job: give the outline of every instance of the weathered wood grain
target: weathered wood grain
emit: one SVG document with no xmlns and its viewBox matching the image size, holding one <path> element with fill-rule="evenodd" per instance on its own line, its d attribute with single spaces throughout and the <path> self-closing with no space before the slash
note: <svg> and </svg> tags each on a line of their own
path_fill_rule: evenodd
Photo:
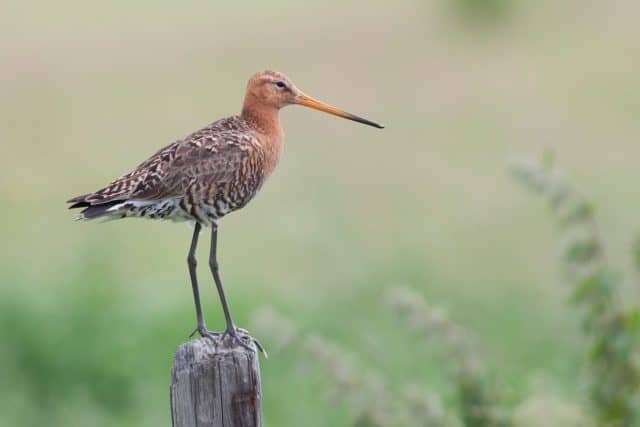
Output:
<svg viewBox="0 0 640 427">
<path fill-rule="evenodd" d="M 223 346 L 219 341 L 215 343 L 210 339 L 202 338 L 179 345 L 175 353 L 171 376 L 170 397 L 173 427 L 258 427 L 262 426 L 261 415 L 261 390 L 258 354 L 241 346 L 231 348 Z"/>
</svg>

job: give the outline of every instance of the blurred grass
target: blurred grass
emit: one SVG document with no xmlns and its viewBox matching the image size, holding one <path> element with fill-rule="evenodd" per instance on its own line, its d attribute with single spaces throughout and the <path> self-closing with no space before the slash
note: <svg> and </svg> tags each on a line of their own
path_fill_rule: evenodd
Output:
<svg viewBox="0 0 640 427">
<path fill-rule="evenodd" d="M 629 230 L 638 228 L 636 193 L 640 97 L 639 57 L 628 53 L 637 39 L 634 2 L 513 2 L 507 19 L 470 30 L 450 17 L 456 6 L 445 1 L 295 3 L 283 0 L 220 6 L 206 2 L 160 3 L 4 2 L 0 7 L 0 145 L 5 163 L 0 170 L 0 195 L 3 205 L 0 224 L 0 361 L 7 369 L 0 384 L 0 425 L 161 425 L 167 423 L 167 386 L 173 348 L 188 335 L 194 323 L 185 257 L 191 231 L 185 226 L 134 221 L 100 224 L 76 224 L 62 202 L 71 196 L 92 190 L 130 168 L 163 145 L 217 118 L 238 112 L 246 78 L 264 67 L 284 71 L 311 95 L 388 124 L 380 133 L 297 107 L 282 112 L 287 144 L 280 168 L 251 205 L 221 223 L 221 269 L 237 323 L 244 325 L 251 311 L 266 301 L 287 314 L 304 330 L 317 332 L 353 349 L 377 369 L 399 383 L 416 376 L 414 366 L 424 366 L 417 381 L 447 392 L 437 357 L 425 363 L 420 342 L 407 349 L 411 335 L 381 313 L 380 295 L 390 284 L 409 283 L 480 337 L 493 368 L 499 370 L 513 395 L 525 393 L 533 376 L 551 377 L 566 398 L 583 394 L 578 356 L 583 350 L 575 313 L 565 307 L 566 290 L 558 284 L 548 217 L 506 178 L 507 158 L 551 146 L 596 203 L 614 266 L 628 266 Z M 297 354 L 287 354 L 262 362 L 266 422 L 270 425 L 346 425 L 347 412 L 325 407 L 323 373 L 296 367 Z M 223 321 L 207 270 L 200 268 L 208 325 L 219 328 Z"/>
</svg>

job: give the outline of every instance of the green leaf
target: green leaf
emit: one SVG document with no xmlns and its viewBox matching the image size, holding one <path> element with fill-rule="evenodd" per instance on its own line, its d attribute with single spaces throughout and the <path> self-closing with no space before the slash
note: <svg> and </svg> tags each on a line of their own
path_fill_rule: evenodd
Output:
<svg viewBox="0 0 640 427">
<path fill-rule="evenodd" d="M 639 272 L 640 270 L 640 235 L 635 238 L 635 239 L 632 246 L 632 252 L 633 262 L 635 267 Z"/>
<path fill-rule="evenodd" d="M 600 253 L 600 246 L 597 240 L 593 238 L 588 238 L 580 240 L 576 240 L 569 245 L 565 251 L 565 260 L 569 262 L 583 264 L 593 261 Z"/>
<path fill-rule="evenodd" d="M 576 224 L 584 221 L 590 219 L 593 213 L 593 207 L 591 203 L 583 199 L 579 199 L 575 204 L 568 212 L 560 217 L 559 222 L 562 226 L 568 226 Z"/>
<path fill-rule="evenodd" d="M 626 315 L 626 328 L 631 332 L 640 332 L 640 307 L 636 306 L 628 311 Z"/>
<path fill-rule="evenodd" d="M 602 280 L 604 280 L 603 276 L 603 272 L 600 271 L 593 274 L 591 274 L 581 280 L 578 281 L 576 287 L 571 296 L 571 300 L 574 302 L 584 301 L 588 296 L 592 295 L 599 287 Z"/>
<path fill-rule="evenodd" d="M 602 338 L 596 340 L 592 346 L 589 353 L 589 358 L 591 362 L 595 362 L 599 361 L 604 358 L 609 350 L 609 346 L 607 344 L 606 339 Z"/>
</svg>

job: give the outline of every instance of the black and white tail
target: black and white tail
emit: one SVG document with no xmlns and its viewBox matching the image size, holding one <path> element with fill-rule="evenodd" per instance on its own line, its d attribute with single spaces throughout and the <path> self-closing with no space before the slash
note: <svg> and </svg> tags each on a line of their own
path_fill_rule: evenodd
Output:
<svg viewBox="0 0 640 427">
<path fill-rule="evenodd" d="M 121 217 L 123 216 L 117 214 L 117 206 L 123 204 L 127 200 L 115 200 L 104 203 L 92 204 L 89 202 L 82 200 L 77 202 L 76 200 L 84 196 L 81 196 L 70 200 L 67 202 L 73 204 L 68 208 L 71 209 L 84 208 L 79 214 L 77 219 L 82 220 L 86 220 L 107 216 L 114 217 L 114 216 Z"/>
</svg>

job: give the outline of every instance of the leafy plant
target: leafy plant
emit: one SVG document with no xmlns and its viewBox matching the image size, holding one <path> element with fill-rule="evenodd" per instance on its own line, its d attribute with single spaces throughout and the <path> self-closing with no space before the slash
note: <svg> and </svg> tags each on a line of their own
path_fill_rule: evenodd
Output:
<svg viewBox="0 0 640 427">
<path fill-rule="evenodd" d="M 316 363 L 323 368 L 331 382 L 331 395 L 334 400 L 341 401 L 353 416 L 352 427 L 399 427 L 408 426 L 451 427 L 458 423 L 448 415 L 439 396 L 414 385 L 404 385 L 398 393 L 391 389 L 387 381 L 381 373 L 359 368 L 353 359 L 353 354 L 328 339 L 312 333 L 305 334 L 297 333 L 291 321 L 267 306 L 258 310 L 253 314 L 251 323 L 256 333 L 277 343 L 276 351 L 282 351 L 286 346 L 298 344 Z M 281 331 L 287 331 L 287 340 L 281 340 Z"/>
<path fill-rule="evenodd" d="M 444 364 L 456 390 L 456 411 L 450 411 L 440 397 L 416 385 L 405 385 L 394 390 L 380 373 L 361 368 L 352 361 L 352 354 L 335 343 L 317 335 L 300 333 L 289 320 L 270 309 L 264 309 L 255 313 L 253 323 L 257 333 L 273 340 L 279 350 L 297 342 L 324 369 L 330 379 L 335 396 L 343 402 L 353 415 L 353 427 L 384 427 L 417 426 L 448 427 L 462 425 L 470 427 L 502 427 L 575 426 L 632 427 L 640 425 L 640 310 L 635 302 L 622 297 L 622 275 L 611 267 L 605 255 L 604 245 L 596 222 L 592 203 L 557 173 L 553 170 L 554 156 L 548 153 L 540 163 L 520 163 L 513 167 L 514 176 L 529 189 L 546 197 L 562 234 L 563 247 L 561 261 L 565 275 L 572 288 L 569 302 L 580 308 L 583 315 L 584 332 L 589 341 L 589 349 L 585 358 L 590 376 L 590 397 L 592 404 L 587 411 L 580 402 L 568 402 L 550 387 L 530 393 L 518 403 L 510 404 L 499 389 L 483 359 L 480 347 L 470 332 L 456 323 L 439 307 L 428 304 L 420 294 L 406 287 L 391 287 L 386 296 L 386 303 L 411 329 L 443 351 Z M 640 239 L 633 245 L 633 260 L 640 271 Z"/>
<path fill-rule="evenodd" d="M 448 318 L 446 314 L 441 308 L 431 306 L 418 294 L 407 287 L 392 287 L 388 293 L 387 300 L 393 311 L 403 318 L 410 327 L 431 342 L 436 342 L 439 347 L 443 348 L 454 383 L 457 389 L 459 413 L 464 425 L 478 427 L 496 427 L 509 425 L 509 415 L 500 393 L 493 385 L 480 356 L 480 352 L 473 342 L 467 331 Z"/>
<path fill-rule="evenodd" d="M 553 169 L 553 155 L 548 155 L 541 163 L 519 163 L 513 166 L 513 174 L 525 187 L 547 198 L 559 228 L 565 239 L 562 261 L 566 277 L 573 287 L 571 297 L 572 303 L 581 308 L 584 314 L 584 330 L 590 341 L 588 356 L 591 377 L 590 394 L 597 417 L 602 425 L 620 427 L 638 426 L 640 422 L 640 310 L 636 304 L 624 305 L 621 291 L 622 275 L 610 267 L 605 255 L 604 246 L 596 222 L 592 203 Z M 637 263 L 638 246 L 636 243 L 635 258 Z"/>
</svg>

